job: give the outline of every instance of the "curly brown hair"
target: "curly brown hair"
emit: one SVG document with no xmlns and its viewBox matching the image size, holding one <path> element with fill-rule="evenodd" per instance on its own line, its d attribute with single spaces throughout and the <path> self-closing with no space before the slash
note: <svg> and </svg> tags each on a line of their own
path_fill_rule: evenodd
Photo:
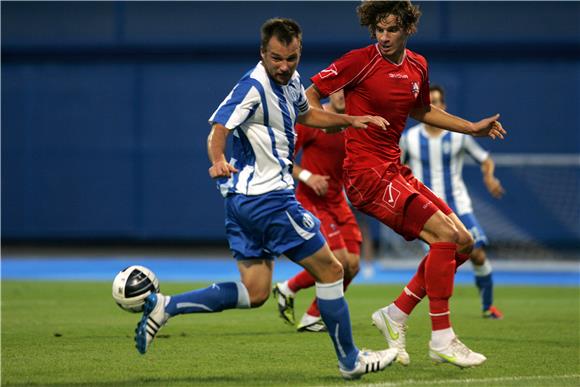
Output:
<svg viewBox="0 0 580 387">
<path fill-rule="evenodd" d="M 391 15 L 395 16 L 398 20 L 400 26 L 407 34 L 414 34 L 417 30 L 417 26 L 421 13 L 418 6 L 414 5 L 409 1 L 383 1 L 365 0 L 357 8 L 357 13 L 359 17 L 360 24 L 367 27 L 373 39 L 375 36 L 376 25 L 382 20 Z"/>
</svg>

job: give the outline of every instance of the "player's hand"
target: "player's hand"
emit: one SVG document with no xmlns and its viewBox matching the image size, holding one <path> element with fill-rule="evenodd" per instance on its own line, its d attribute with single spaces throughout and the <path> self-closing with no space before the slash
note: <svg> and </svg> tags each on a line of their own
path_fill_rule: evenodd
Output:
<svg viewBox="0 0 580 387">
<path fill-rule="evenodd" d="M 501 116 L 497 113 L 496 115 L 486 118 L 474 124 L 474 129 L 472 133 L 473 137 L 479 137 L 488 136 L 495 140 L 497 138 L 504 139 L 504 135 L 507 134 L 506 130 L 502 127 L 501 123 L 496 120 Z"/>
<path fill-rule="evenodd" d="M 220 160 L 211 166 L 208 171 L 211 178 L 230 177 L 232 173 L 236 173 L 239 171 L 225 160 Z"/>
<path fill-rule="evenodd" d="M 323 175 L 312 174 L 305 183 L 311 188 L 313 189 L 318 196 L 323 196 L 327 193 L 328 189 L 328 181 L 330 178 L 329 176 Z"/>
<path fill-rule="evenodd" d="M 384 130 L 387 130 L 387 126 L 391 125 L 387 120 L 382 117 L 378 116 L 353 116 L 353 120 L 351 124 L 352 127 L 360 129 L 366 129 L 368 126 L 368 124 L 372 124 Z"/>
<path fill-rule="evenodd" d="M 487 189 L 492 196 L 497 199 L 501 198 L 504 195 L 505 191 L 502 185 L 501 184 L 500 180 L 494 177 L 490 177 L 492 178 L 486 178 L 484 179 L 484 183 Z"/>
</svg>

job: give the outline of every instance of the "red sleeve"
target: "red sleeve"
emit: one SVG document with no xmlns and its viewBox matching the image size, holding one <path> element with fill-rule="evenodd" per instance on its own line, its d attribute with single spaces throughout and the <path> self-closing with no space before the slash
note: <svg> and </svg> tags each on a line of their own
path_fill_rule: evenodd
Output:
<svg viewBox="0 0 580 387">
<path fill-rule="evenodd" d="M 414 108 L 419 108 L 431 105 L 430 96 L 430 85 L 428 69 L 428 65 L 424 57 L 420 57 L 420 63 L 424 69 L 424 73 L 422 78 L 422 82 L 420 86 L 419 96 L 417 98 L 415 103 Z"/>
<path fill-rule="evenodd" d="M 356 84 L 356 78 L 360 76 L 363 70 L 368 63 L 368 54 L 366 49 L 358 49 L 347 53 L 329 65 L 328 67 L 312 77 L 311 81 L 315 84 L 321 95 L 324 98 L 337 91 L 344 88 L 350 84 Z"/>
<path fill-rule="evenodd" d="M 320 129 L 311 128 L 307 126 L 300 124 L 296 124 L 295 129 L 297 134 L 294 153 L 294 156 L 296 156 L 302 148 L 306 146 L 313 141 L 314 141 L 318 131 L 320 131 Z"/>
</svg>

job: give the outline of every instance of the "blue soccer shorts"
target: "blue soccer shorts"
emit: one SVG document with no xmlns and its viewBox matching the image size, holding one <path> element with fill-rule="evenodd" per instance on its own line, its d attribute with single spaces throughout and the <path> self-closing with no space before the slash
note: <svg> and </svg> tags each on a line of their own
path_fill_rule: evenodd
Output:
<svg viewBox="0 0 580 387">
<path fill-rule="evenodd" d="M 230 247 L 236 260 L 257 259 L 273 259 L 283 254 L 295 262 L 310 256 L 323 247 L 325 241 L 320 229 L 320 221 L 308 211 L 304 209 L 296 199 L 293 190 L 279 190 L 260 195 L 250 196 L 238 194 L 230 195 L 225 198 L 225 219 L 226 233 Z"/>
</svg>

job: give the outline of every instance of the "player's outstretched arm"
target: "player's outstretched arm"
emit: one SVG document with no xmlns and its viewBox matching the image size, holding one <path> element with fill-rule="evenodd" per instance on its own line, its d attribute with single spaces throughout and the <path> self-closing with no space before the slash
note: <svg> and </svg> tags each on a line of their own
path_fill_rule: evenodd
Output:
<svg viewBox="0 0 580 387">
<path fill-rule="evenodd" d="M 502 197 L 505 191 L 499 179 L 494 176 L 495 164 L 492 158 L 489 157 L 483 161 L 481 165 L 481 171 L 483 176 L 483 180 L 486 187 L 489 192 L 494 198 L 498 199 Z"/>
<path fill-rule="evenodd" d="M 322 106 L 321 101 L 322 97 L 320 92 L 316 86 L 316 85 L 313 84 L 307 88 L 305 92 L 306 96 L 311 107 L 315 107 L 319 109 L 323 109 Z"/>
<path fill-rule="evenodd" d="M 224 126 L 217 123 L 213 125 L 207 140 L 208 157 L 212 165 L 208 171 L 211 178 L 230 177 L 232 173 L 238 173 L 237 169 L 227 162 L 225 155 L 226 142 L 230 131 Z"/>
<path fill-rule="evenodd" d="M 387 120 L 379 116 L 351 116 L 343 114 L 339 114 L 323 111 L 321 103 L 322 96 L 315 85 L 311 85 L 306 91 L 306 96 L 309 102 L 311 108 L 308 113 L 298 118 L 298 122 L 302 123 L 309 126 L 323 129 L 328 133 L 334 133 L 343 130 L 349 126 L 360 129 L 368 128 L 368 124 L 372 124 L 386 131 L 389 124 Z M 322 116 L 318 113 L 322 111 L 325 114 Z M 305 122 L 300 121 L 305 119 Z"/>
<path fill-rule="evenodd" d="M 297 120 L 300 123 L 312 127 L 323 129 L 330 129 L 329 133 L 349 127 L 361 129 L 366 129 L 370 123 L 384 130 L 390 124 L 384 118 L 377 116 L 353 116 L 325 111 L 314 107 L 312 107 L 304 114 L 299 116 Z"/>
<path fill-rule="evenodd" d="M 474 124 L 474 128 L 472 134 L 475 137 L 489 136 L 493 139 L 499 138 L 504 140 L 504 137 L 507 133 L 499 121 L 497 121 L 500 116 L 498 113 L 493 116 L 482 119 Z"/>
<path fill-rule="evenodd" d="M 414 109 L 410 115 L 414 119 L 432 126 L 477 137 L 489 136 L 493 139 L 500 138 L 502 140 L 507 133 L 498 120 L 499 114 L 485 118 L 479 121 L 474 123 L 454 115 L 450 114 L 435 106 L 431 105 L 430 106 Z"/>
</svg>

